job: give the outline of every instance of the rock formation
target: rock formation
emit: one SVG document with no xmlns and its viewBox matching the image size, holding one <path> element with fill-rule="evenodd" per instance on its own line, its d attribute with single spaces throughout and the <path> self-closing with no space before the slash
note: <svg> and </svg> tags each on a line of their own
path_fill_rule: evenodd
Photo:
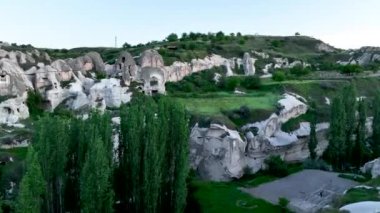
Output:
<svg viewBox="0 0 380 213">
<path fill-rule="evenodd" d="M 372 178 L 376 178 L 380 176 L 380 158 L 378 158 L 376 159 L 366 163 L 362 166 L 360 170 L 364 173 L 368 173 L 371 174 Z"/>
<path fill-rule="evenodd" d="M 88 53 L 84 56 L 79 57 L 74 59 L 66 59 L 67 64 L 70 66 L 73 71 L 81 71 L 85 72 L 90 71 L 103 71 L 105 70 L 105 66 L 101 57 L 99 53 L 95 52 L 92 52 Z"/>
<path fill-rule="evenodd" d="M 139 59 L 139 64 L 141 68 L 147 67 L 162 68 L 164 67 L 164 62 L 162 57 L 156 50 L 150 49 L 145 51 L 144 51 Z"/>
<path fill-rule="evenodd" d="M 193 126 L 190 139 L 190 158 L 192 168 L 196 169 L 202 178 L 218 181 L 226 181 L 235 178 L 241 177 L 246 169 L 254 173 L 265 167 L 264 160 L 271 155 L 278 155 L 287 162 L 295 162 L 307 159 L 309 156 L 308 146 L 307 146 L 310 127 L 309 123 L 301 123 L 300 128 L 295 131 L 288 133 L 281 131 L 281 124 L 306 112 L 307 108 L 306 104 L 296 98 L 296 95 L 285 94 L 283 99 L 279 100 L 279 110 L 278 114 L 274 113 L 265 121 L 249 124 L 243 127 L 240 132 L 228 129 L 224 126 L 213 124 L 208 128 L 201 128 L 197 125 Z M 322 123 L 317 125 L 316 131 L 319 143 L 316 152 L 320 156 L 327 147 L 328 142 L 325 136 L 326 131 L 329 127 L 329 123 Z M 245 136 L 242 139 L 240 135 Z"/>
<path fill-rule="evenodd" d="M 27 96 L 26 92 L 21 96 L 17 96 L 19 97 L 9 99 L 0 103 L 0 124 L 4 124 L 11 125 L 15 124 L 20 121 L 19 120 L 28 118 L 29 117 L 29 113 L 28 108 L 25 103 Z"/>
<path fill-rule="evenodd" d="M 138 68 L 136 65 L 135 61 L 130 53 L 126 51 L 123 51 L 117 60 L 115 66 L 115 71 L 114 75 L 120 73 L 121 73 L 122 79 L 123 79 L 125 84 L 128 85 L 129 85 L 131 81 L 136 79 L 137 77 Z"/>
<path fill-rule="evenodd" d="M 190 142 L 191 146 L 190 151 L 190 155 L 191 167 L 197 170 L 202 178 L 211 180 L 220 181 L 228 180 L 232 178 L 239 178 L 244 174 L 243 170 L 245 163 L 245 159 L 244 155 L 246 144 L 241 138 L 238 131 L 230 130 L 224 126 L 213 124 L 208 128 L 201 128 L 197 125 L 193 127 L 190 137 Z"/>
<path fill-rule="evenodd" d="M 243 66 L 244 72 L 246 76 L 250 75 L 254 75 L 256 70 L 255 69 L 255 60 L 257 59 L 251 58 L 251 57 L 249 53 L 245 53 L 243 59 Z"/>
<path fill-rule="evenodd" d="M 112 78 L 108 79 L 103 79 L 98 83 L 95 84 L 91 87 L 89 96 L 88 97 L 90 101 L 91 106 L 94 108 L 100 108 L 104 110 L 106 106 L 107 107 L 115 108 L 120 106 L 122 103 L 126 103 L 130 101 L 130 98 L 131 94 L 127 92 L 128 88 L 120 86 L 120 81 L 116 79 Z"/>
<path fill-rule="evenodd" d="M 34 89 L 32 84 L 23 71 L 17 64 L 13 62 L 9 59 L 3 58 L 4 59 L 0 59 L 0 96 L 17 96 L 17 95 L 21 96 L 26 91 L 30 89 Z"/>
<path fill-rule="evenodd" d="M 144 94 L 150 95 L 155 94 L 165 94 L 165 79 L 164 70 L 163 72 L 160 68 L 150 67 L 143 67 L 141 71 L 141 80 L 143 83 L 143 90 Z"/>
</svg>

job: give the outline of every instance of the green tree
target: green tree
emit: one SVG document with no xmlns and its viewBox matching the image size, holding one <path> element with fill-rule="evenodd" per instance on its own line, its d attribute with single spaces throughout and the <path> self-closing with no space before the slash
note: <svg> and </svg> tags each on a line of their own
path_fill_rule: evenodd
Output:
<svg viewBox="0 0 380 213">
<path fill-rule="evenodd" d="M 310 154 L 310 158 L 314 160 L 317 156 L 317 154 L 315 150 L 316 148 L 318 143 L 316 133 L 316 122 L 317 124 L 316 117 L 316 106 L 315 102 L 312 101 L 310 105 L 311 115 L 312 113 L 310 124 L 310 136 L 309 140 L 308 147 Z"/>
<path fill-rule="evenodd" d="M 34 117 L 42 116 L 43 112 L 44 112 L 43 105 L 43 98 L 39 92 L 29 91 L 28 92 L 28 96 L 26 102 L 27 105 L 31 116 Z"/>
<path fill-rule="evenodd" d="M 118 196 L 120 196 L 127 209 L 133 212 L 139 212 L 143 211 L 152 212 L 183 212 L 187 195 L 186 179 L 188 172 L 188 165 L 187 161 L 188 157 L 188 120 L 184 108 L 176 103 L 164 97 L 160 97 L 157 104 L 152 98 L 143 96 L 135 98 L 129 105 L 122 108 L 121 113 L 121 119 L 119 153 L 119 179 L 124 176 L 125 188 L 125 193 L 121 192 Z"/>
<path fill-rule="evenodd" d="M 366 109 L 366 103 L 364 100 L 360 100 L 358 108 L 359 116 L 359 120 L 358 124 L 356 128 L 356 136 L 355 145 L 352 154 L 353 164 L 358 168 L 364 163 L 365 163 L 368 158 L 368 151 L 366 147 L 365 134 L 366 136 L 366 120 L 367 116 Z"/>
<path fill-rule="evenodd" d="M 268 174 L 278 177 L 283 177 L 288 175 L 289 173 L 286 163 L 282 160 L 280 156 L 274 155 L 273 155 L 268 158 L 264 160 L 264 164 L 265 163 L 267 167 L 265 171 Z"/>
<path fill-rule="evenodd" d="M 356 88 L 355 84 L 351 83 L 350 85 L 343 88 L 342 94 L 344 105 L 344 111 L 343 111 L 346 115 L 345 133 L 346 139 L 345 138 L 346 147 L 346 153 L 347 155 L 346 160 L 351 163 L 352 161 L 351 157 L 352 155 L 354 143 L 353 138 L 355 132 L 356 126 L 356 117 L 357 101 L 356 99 L 357 95 Z"/>
<path fill-rule="evenodd" d="M 178 39 L 178 35 L 174 33 L 170 33 L 172 34 L 169 34 L 166 38 L 167 41 L 172 42 L 179 40 Z"/>
<path fill-rule="evenodd" d="M 330 133 L 329 134 L 329 144 L 325 154 L 326 154 L 327 160 L 337 169 L 342 169 L 346 153 L 346 142 L 345 144 L 346 137 L 345 132 L 346 134 L 346 116 L 344 110 L 344 104 L 341 96 L 338 96 L 333 99 L 331 109 Z"/>
<path fill-rule="evenodd" d="M 167 151 L 165 155 L 166 157 L 166 162 L 163 171 L 168 171 L 164 177 L 163 191 L 166 196 L 162 202 L 164 204 L 170 204 L 165 206 L 163 212 L 183 212 L 186 202 L 187 191 L 186 180 L 188 173 L 188 140 L 189 135 L 188 128 L 188 119 L 184 107 L 168 100 L 167 104 L 169 119 L 168 136 L 165 150 Z"/>
<path fill-rule="evenodd" d="M 128 43 L 126 41 L 122 46 L 123 49 L 127 49 L 132 47 L 133 46 Z"/>
<path fill-rule="evenodd" d="M 373 132 L 371 144 L 371 149 L 373 153 L 371 157 L 376 158 L 380 156 L 380 93 L 377 93 L 374 99 L 373 104 L 373 122 L 372 124 Z"/>
<path fill-rule="evenodd" d="M 16 212 L 23 213 L 27 212 L 30 213 L 40 213 L 42 208 L 43 200 L 45 189 L 46 184 L 43 177 L 40 164 L 39 163 L 37 154 L 34 150 L 33 146 L 29 146 L 27 158 L 26 163 L 27 161 L 26 173 L 22 179 L 20 186 L 18 197 L 17 196 Z"/>
<path fill-rule="evenodd" d="M 241 82 L 241 86 L 242 86 L 247 89 L 258 89 L 260 88 L 262 84 L 261 82 L 261 78 L 259 76 L 255 75 L 253 76 L 249 76 L 245 77 L 243 81 Z"/>
<path fill-rule="evenodd" d="M 113 197 L 114 197 L 110 182 L 111 178 L 111 174 L 112 170 L 109 164 L 109 161 L 106 150 L 100 136 L 97 136 L 94 142 L 89 148 L 83 168 L 80 179 L 80 191 L 81 211 L 85 213 L 100 212 L 108 213 L 113 211 Z"/>
<path fill-rule="evenodd" d="M 274 81 L 278 81 L 280 82 L 286 80 L 286 75 L 284 71 L 275 71 L 273 74 L 272 78 Z"/>
<path fill-rule="evenodd" d="M 64 181 L 66 177 L 65 170 L 67 159 L 67 147 L 69 138 L 67 132 L 68 127 L 67 121 L 57 117 L 43 116 L 36 125 L 36 128 L 33 142 L 38 153 L 39 160 L 44 178 L 47 184 L 46 191 L 46 197 L 44 205 L 47 212 L 64 212 Z"/>
</svg>

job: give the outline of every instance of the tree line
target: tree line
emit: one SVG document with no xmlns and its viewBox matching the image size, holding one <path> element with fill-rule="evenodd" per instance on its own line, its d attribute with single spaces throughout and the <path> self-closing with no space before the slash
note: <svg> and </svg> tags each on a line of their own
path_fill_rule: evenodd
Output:
<svg viewBox="0 0 380 213">
<path fill-rule="evenodd" d="M 134 98 L 131 103 L 120 108 L 120 126 L 114 126 L 111 121 L 111 114 L 107 113 L 92 112 L 87 120 L 76 118 L 66 119 L 49 115 L 42 116 L 37 123 L 34 138 L 28 149 L 26 172 L 22 179 L 16 204 L 16 212 L 127 212 L 183 212 L 186 204 L 187 189 L 186 180 L 188 173 L 188 117 L 183 107 L 169 99 L 162 97 L 156 101 L 149 97 L 143 97 Z"/>
<path fill-rule="evenodd" d="M 372 102 L 364 98 L 357 98 L 357 93 L 355 84 L 352 83 L 342 89 L 342 90 L 333 100 L 331 106 L 331 114 L 329 138 L 329 144 L 327 149 L 324 154 L 325 159 L 337 170 L 345 170 L 351 168 L 358 168 L 368 161 L 368 160 L 380 157 L 380 93 L 377 93 Z M 372 108 L 373 119 L 372 126 L 373 132 L 372 136 L 366 137 L 366 127 L 368 111 L 370 105 Z"/>
</svg>

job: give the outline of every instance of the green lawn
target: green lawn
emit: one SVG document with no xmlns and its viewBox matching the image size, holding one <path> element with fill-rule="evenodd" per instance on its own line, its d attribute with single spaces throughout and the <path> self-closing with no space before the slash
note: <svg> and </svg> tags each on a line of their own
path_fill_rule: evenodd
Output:
<svg viewBox="0 0 380 213">
<path fill-rule="evenodd" d="M 256 92 L 243 95 L 227 94 L 223 95 L 219 94 L 212 97 L 176 97 L 175 99 L 184 105 L 190 112 L 205 115 L 213 115 L 220 114 L 222 110 L 229 110 L 238 109 L 242 106 L 246 106 L 252 109 L 274 109 L 275 104 L 279 97 L 279 96 L 273 93 L 267 92 Z"/>
<path fill-rule="evenodd" d="M 379 191 L 376 189 L 355 188 L 348 190 L 346 194 L 340 199 L 339 203 L 339 207 L 349 204 L 358 202 L 367 201 L 380 201 Z"/>
<path fill-rule="evenodd" d="M 235 184 L 231 183 L 208 182 L 202 181 L 193 181 L 193 187 L 195 188 L 194 197 L 199 203 L 202 212 L 207 213 L 213 213 L 228 212 L 234 213 L 257 212 L 267 213 L 277 212 L 281 212 L 281 208 L 265 201 L 264 200 L 255 198 L 248 194 L 241 191 Z"/>
</svg>

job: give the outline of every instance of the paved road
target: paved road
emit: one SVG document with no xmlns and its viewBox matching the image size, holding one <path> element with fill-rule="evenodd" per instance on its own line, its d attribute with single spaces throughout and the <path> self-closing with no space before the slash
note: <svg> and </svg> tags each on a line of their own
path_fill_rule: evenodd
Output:
<svg viewBox="0 0 380 213">
<path fill-rule="evenodd" d="M 343 194 L 344 191 L 356 185 L 356 182 L 338 177 L 338 173 L 328 172 L 317 170 L 304 170 L 302 171 L 284 178 L 252 188 L 241 189 L 256 197 L 262 198 L 274 204 L 278 204 L 278 199 L 281 197 L 287 198 L 294 205 L 303 206 L 309 208 L 314 208 L 323 206 L 329 203 L 338 194 Z"/>
</svg>

